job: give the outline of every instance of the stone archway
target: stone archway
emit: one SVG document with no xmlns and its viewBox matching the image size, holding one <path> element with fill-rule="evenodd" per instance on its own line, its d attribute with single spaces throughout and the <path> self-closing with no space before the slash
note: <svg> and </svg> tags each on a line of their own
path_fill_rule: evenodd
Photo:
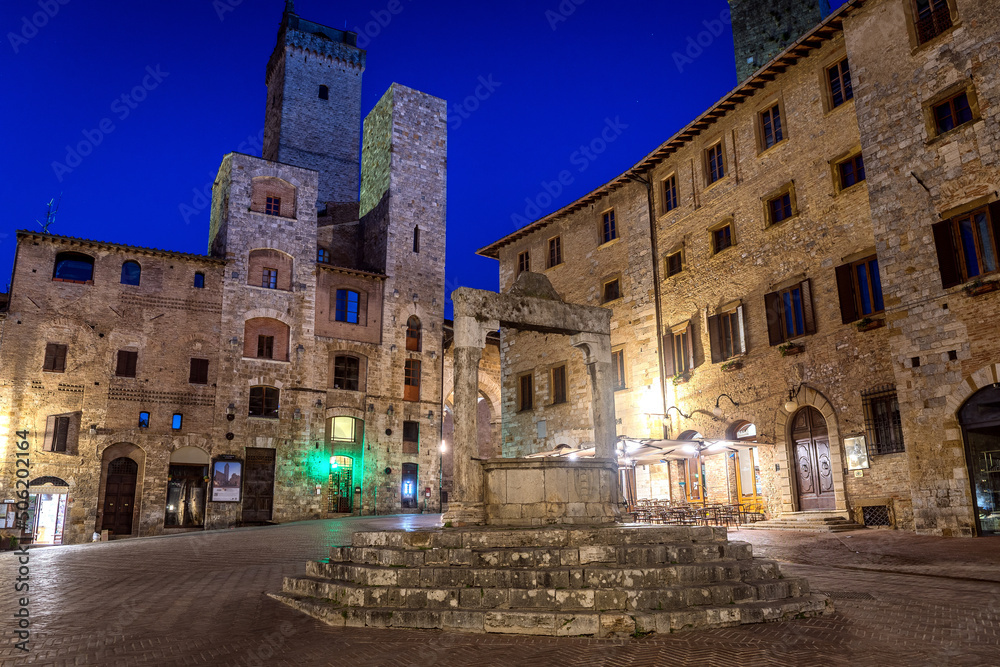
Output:
<svg viewBox="0 0 1000 667">
<path fill-rule="evenodd" d="M 103 450 L 101 457 L 101 482 L 99 488 L 98 510 L 95 529 L 99 532 L 104 529 L 105 515 L 110 504 L 108 496 L 109 488 L 109 481 L 116 482 L 110 486 L 114 492 L 122 497 L 121 477 L 109 480 L 109 477 L 120 476 L 131 477 L 134 464 L 134 488 L 132 496 L 132 515 L 130 523 L 121 525 L 128 525 L 128 535 L 135 537 L 144 533 L 140 521 L 144 484 L 145 460 L 146 454 L 143 449 L 131 443 L 121 442 L 109 446 Z M 126 459 L 132 463 L 126 464 Z"/>
<path fill-rule="evenodd" d="M 817 391 L 809 387 L 802 387 L 798 395 L 796 408 L 790 413 L 781 408 L 777 411 L 775 429 L 775 461 L 779 467 L 776 473 L 777 485 L 781 495 L 780 502 L 780 513 L 785 514 L 804 510 L 799 506 L 798 489 L 795 478 L 796 462 L 794 454 L 794 440 L 792 436 L 792 417 L 805 407 L 812 407 L 821 414 L 826 424 L 826 433 L 829 443 L 829 455 L 833 478 L 832 482 L 834 501 L 832 511 L 847 513 L 847 505 L 843 469 L 842 441 L 834 408 L 827 398 Z"/>
</svg>

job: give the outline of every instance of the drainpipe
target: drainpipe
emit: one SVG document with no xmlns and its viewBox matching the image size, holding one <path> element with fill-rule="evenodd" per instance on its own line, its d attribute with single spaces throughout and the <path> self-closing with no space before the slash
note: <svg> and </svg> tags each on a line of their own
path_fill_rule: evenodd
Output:
<svg viewBox="0 0 1000 667">
<path fill-rule="evenodd" d="M 627 178 L 645 186 L 647 194 L 648 215 L 651 246 L 655 320 L 656 320 L 656 347 L 658 355 L 658 367 L 661 386 L 662 411 L 665 416 L 667 407 L 665 370 L 664 363 L 664 351 L 662 347 L 662 333 L 663 329 L 662 320 L 659 269 L 659 256 L 655 222 L 653 189 L 652 182 L 634 174 L 628 173 Z M 662 437 L 666 438 L 666 425 L 662 424 Z"/>
</svg>

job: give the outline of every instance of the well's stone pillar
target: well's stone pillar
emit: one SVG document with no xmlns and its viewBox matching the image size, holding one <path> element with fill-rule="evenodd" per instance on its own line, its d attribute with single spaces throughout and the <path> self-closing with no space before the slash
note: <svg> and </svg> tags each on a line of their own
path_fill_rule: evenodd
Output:
<svg viewBox="0 0 1000 667">
<path fill-rule="evenodd" d="M 573 335 L 570 340 L 572 345 L 583 352 L 590 377 L 592 393 L 593 417 L 596 447 L 595 458 L 601 459 L 616 460 L 615 444 L 617 440 L 610 336 L 590 333 Z"/>
<path fill-rule="evenodd" d="M 455 339 L 454 356 L 454 396 L 453 481 L 448 510 L 442 520 L 455 526 L 485 523 L 483 484 L 483 471 L 479 459 L 477 418 L 478 406 L 478 373 L 487 331 L 499 329 L 499 322 L 481 322 L 473 317 L 456 315 L 454 322 Z"/>
</svg>

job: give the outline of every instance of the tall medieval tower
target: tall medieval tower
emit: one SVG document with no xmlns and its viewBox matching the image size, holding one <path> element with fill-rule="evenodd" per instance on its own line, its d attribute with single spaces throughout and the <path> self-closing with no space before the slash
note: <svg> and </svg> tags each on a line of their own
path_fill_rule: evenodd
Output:
<svg viewBox="0 0 1000 667">
<path fill-rule="evenodd" d="M 318 206 L 322 210 L 328 202 L 357 202 L 361 116 L 361 90 L 367 52 L 356 47 L 357 37 L 355 33 L 338 30 L 302 19 L 294 13 L 294 3 L 288 0 L 276 44 L 267 67 L 266 80 L 268 89 L 263 156 L 265 160 L 309 168 L 319 172 Z"/>
<path fill-rule="evenodd" d="M 766 4 L 755 0 L 729 0 L 733 28 L 737 75 L 738 81 L 742 82 L 780 53 L 807 31 L 816 26 L 829 11 L 829 0 L 769 0 Z"/>
</svg>

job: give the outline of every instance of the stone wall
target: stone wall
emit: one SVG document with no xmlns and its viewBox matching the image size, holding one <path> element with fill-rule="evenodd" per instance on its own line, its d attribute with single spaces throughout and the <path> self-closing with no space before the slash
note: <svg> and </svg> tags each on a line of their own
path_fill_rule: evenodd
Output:
<svg viewBox="0 0 1000 667">
<path fill-rule="evenodd" d="M 821 3 L 829 8 L 829 2 L 817 0 L 770 0 L 765 4 L 751 0 L 729 0 L 730 12 L 734 36 L 737 76 L 738 81 L 744 81 L 821 20 L 822 16 Z"/>
</svg>

